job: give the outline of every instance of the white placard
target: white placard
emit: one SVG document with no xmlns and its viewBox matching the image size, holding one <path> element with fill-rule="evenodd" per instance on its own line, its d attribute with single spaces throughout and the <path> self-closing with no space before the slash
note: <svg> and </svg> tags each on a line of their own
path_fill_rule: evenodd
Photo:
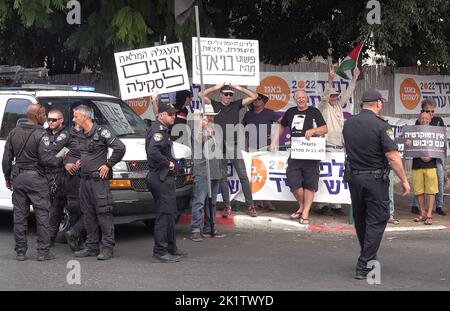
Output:
<svg viewBox="0 0 450 311">
<path fill-rule="evenodd" d="M 108 121 L 112 128 L 116 133 L 117 135 L 130 134 L 135 133 L 135 132 L 123 113 L 121 106 L 119 104 L 115 103 L 93 101 L 107 121 Z"/>
<path fill-rule="evenodd" d="M 394 79 L 394 88 L 395 92 L 394 96 L 395 100 L 395 114 L 412 114 L 419 115 L 421 108 L 421 101 L 428 97 L 432 97 L 435 101 L 437 105 L 435 114 L 443 114 L 450 113 L 450 76 L 438 75 L 429 76 L 419 75 L 395 74 Z"/>
<path fill-rule="evenodd" d="M 166 45 L 115 53 L 114 55 L 121 94 L 123 100 L 143 97 L 151 95 L 157 92 L 161 94 L 190 88 L 185 59 L 182 43 L 177 43 Z"/>
<path fill-rule="evenodd" d="M 240 85 L 251 85 L 256 86 L 260 84 L 259 67 L 259 42 L 255 40 L 221 39 L 212 38 L 200 38 L 201 44 L 203 79 L 205 84 L 217 84 L 227 82 Z M 198 48 L 197 37 L 192 37 L 193 83 L 200 83 L 200 71 L 198 59 Z"/>
<path fill-rule="evenodd" d="M 324 160 L 326 151 L 326 139 L 323 137 L 311 137 L 310 140 L 306 140 L 306 138 L 302 137 L 291 137 L 291 159 L 318 160 Z"/>
</svg>

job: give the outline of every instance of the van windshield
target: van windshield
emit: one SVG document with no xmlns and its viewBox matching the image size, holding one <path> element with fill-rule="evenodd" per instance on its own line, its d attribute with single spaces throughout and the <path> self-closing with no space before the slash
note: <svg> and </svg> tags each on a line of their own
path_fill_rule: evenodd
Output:
<svg viewBox="0 0 450 311">
<path fill-rule="evenodd" d="M 63 97 L 56 97 L 50 98 L 38 98 L 40 103 L 46 105 L 47 114 L 53 107 L 62 111 L 66 120 L 70 120 L 70 122 L 65 122 L 66 126 L 71 125 L 73 116 L 73 108 L 74 108 L 80 105 L 85 105 L 93 109 L 94 113 L 93 121 L 99 125 L 107 128 L 118 137 L 135 138 L 145 138 L 147 127 L 145 122 L 127 105 L 120 100 L 115 98 L 93 97 L 94 98 L 86 97 L 71 98 Z"/>
</svg>

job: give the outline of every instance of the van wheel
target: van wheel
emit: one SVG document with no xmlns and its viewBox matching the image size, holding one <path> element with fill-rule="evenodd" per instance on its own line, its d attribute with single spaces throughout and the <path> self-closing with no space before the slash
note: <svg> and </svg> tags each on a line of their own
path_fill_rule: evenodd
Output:
<svg viewBox="0 0 450 311">
<path fill-rule="evenodd" d="M 70 226 L 70 216 L 66 209 L 64 209 L 63 214 L 63 218 L 60 224 L 59 229 L 59 230 L 55 239 L 55 242 L 60 243 L 66 243 L 65 233 L 69 230 Z"/>
</svg>

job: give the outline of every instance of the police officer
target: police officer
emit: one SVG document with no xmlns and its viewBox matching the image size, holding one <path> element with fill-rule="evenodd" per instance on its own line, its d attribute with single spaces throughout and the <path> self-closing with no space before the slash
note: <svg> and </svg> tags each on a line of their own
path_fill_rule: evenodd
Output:
<svg viewBox="0 0 450 311">
<path fill-rule="evenodd" d="M 81 128 L 76 124 L 69 129 L 69 139 L 66 146 L 69 150 L 66 158 L 64 162 L 66 172 L 65 177 L 65 182 L 64 182 L 67 201 L 66 209 L 69 216 L 69 230 L 65 233 L 65 237 L 68 244 L 72 251 L 77 251 L 81 249 L 81 245 L 86 236 L 86 232 L 81 211 L 79 198 L 81 153 L 80 152 L 80 134 Z"/>
<path fill-rule="evenodd" d="M 170 104 L 158 103 L 158 111 L 157 120 L 153 122 L 147 134 L 146 141 L 146 150 L 149 169 L 146 179 L 148 189 L 152 194 L 156 204 L 156 216 L 154 232 L 154 243 L 153 256 L 156 261 L 167 263 L 178 262 L 180 258 L 186 256 L 186 253 L 178 249 L 176 245 L 175 226 L 177 211 L 174 174 L 175 166 L 175 162 L 171 154 L 172 140 L 171 142 L 169 127 L 173 125 L 175 120 L 177 110 Z"/>
<path fill-rule="evenodd" d="M 361 250 L 356 267 L 355 279 L 366 279 L 367 275 L 372 269 L 367 266 L 369 261 L 375 260 L 389 216 L 389 167 L 393 169 L 402 182 L 403 195 L 409 194 L 410 188 L 397 147 L 394 141 L 393 131 L 387 122 L 379 116 L 385 100 L 377 89 L 368 89 L 363 94 L 360 114 L 349 118 L 344 125 L 343 134 L 346 147 L 346 154 L 347 158 L 346 169 L 350 171 L 348 180 L 354 214 L 355 226 Z"/>
<path fill-rule="evenodd" d="M 97 260 L 107 260 L 113 257 L 113 248 L 115 244 L 114 235 L 114 231 L 112 197 L 109 187 L 109 178 L 112 173 L 111 168 L 122 159 L 125 153 L 125 145 L 114 135 L 109 130 L 98 125 L 92 121 L 93 113 L 92 109 L 84 105 L 80 105 L 74 108 L 73 122 L 83 128 L 80 137 L 81 169 L 80 194 L 80 204 L 83 215 L 87 236 L 85 248 L 74 253 L 76 257 L 97 256 Z M 108 148 L 113 148 L 112 156 L 107 160 Z M 101 248 L 99 245 L 99 233 L 101 233 Z"/>
<path fill-rule="evenodd" d="M 59 163 L 59 166 L 47 166 L 45 172 L 49 184 L 51 205 L 49 214 L 50 216 L 50 230 L 49 228 L 51 246 L 53 246 L 56 237 L 59 230 L 59 226 L 62 219 L 64 207 L 66 203 L 66 199 L 64 183 L 64 170 L 63 163 Z M 48 128 L 46 130 L 46 134 L 42 137 L 47 145 L 48 143 L 48 148 L 55 157 L 67 143 L 69 138 L 69 134 L 64 125 L 64 118 L 62 112 L 56 108 L 49 111 L 47 120 L 48 124 Z"/>
<path fill-rule="evenodd" d="M 62 162 L 62 158 L 56 158 L 47 148 L 49 143 L 43 139 L 45 131 L 42 126 L 46 120 L 45 109 L 41 104 L 31 104 L 27 111 L 27 123 L 21 123 L 11 131 L 7 139 L 3 156 L 2 165 L 7 188 L 13 191 L 12 198 L 13 207 L 15 250 L 17 254 L 16 259 L 20 261 L 26 260 L 27 244 L 27 220 L 30 210 L 30 203 L 33 205 L 37 228 L 37 260 L 42 261 L 56 258 L 49 250 L 50 246 L 49 223 L 49 213 L 50 203 L 48 182 L 45 176 L 45 166 L 49 165 L 56 166 Z"/>
</svg>

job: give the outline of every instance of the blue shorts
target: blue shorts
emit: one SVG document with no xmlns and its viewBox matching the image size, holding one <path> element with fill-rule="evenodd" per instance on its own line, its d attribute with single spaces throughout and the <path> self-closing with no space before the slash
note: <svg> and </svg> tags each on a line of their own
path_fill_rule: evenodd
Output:
<svg viewBox="0 0 450 311">
<path fill-rule="evenodd" d="M 295 190 L 300 188 L 304 188 L 315 192 L 318 190 L 318 186 L 320 169 L 320 161 L 316 160 L 302 160 L 288 158 L 288 166 L 286 172 L 288 182 L 291 192 Z"/>
</svg>

